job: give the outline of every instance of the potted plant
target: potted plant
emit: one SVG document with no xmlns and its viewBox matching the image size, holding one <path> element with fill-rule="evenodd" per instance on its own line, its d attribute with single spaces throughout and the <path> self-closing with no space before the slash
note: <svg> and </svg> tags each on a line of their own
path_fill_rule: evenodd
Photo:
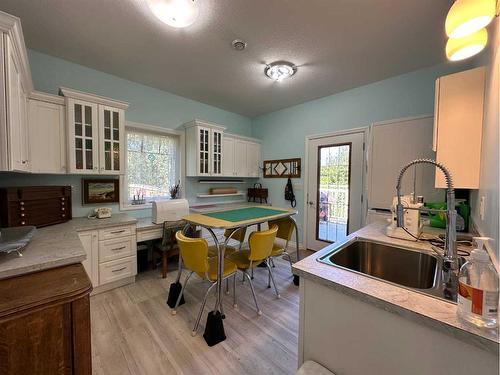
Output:
<svg viewBox="0 0 500 375">
<path fill-rule="evenodd" d="M 173 199 L 177 199 L 179 195 L 180 191 L 180 180 L 178 183 L 174 185 L 169 188 L 170 198 Z"/>
</svg>

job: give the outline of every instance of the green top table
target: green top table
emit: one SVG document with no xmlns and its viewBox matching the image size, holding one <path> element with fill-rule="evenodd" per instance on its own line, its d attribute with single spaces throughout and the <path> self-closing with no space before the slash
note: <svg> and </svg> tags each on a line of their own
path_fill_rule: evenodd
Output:
<svg viewBox="0 0 500 375">
<path fill-rule="evenodd" d="M 254 207 L 246 207 L 242 208 L 204 213 L 192 214 L 184 217 L 183 219 L 191 224 L 208 228 L 221 229 L 229 229 L 248 226 L 261 223 L 268 221 L 291 216 L 296 214 L 298 212 L 293 209 Z"/>
</svg>

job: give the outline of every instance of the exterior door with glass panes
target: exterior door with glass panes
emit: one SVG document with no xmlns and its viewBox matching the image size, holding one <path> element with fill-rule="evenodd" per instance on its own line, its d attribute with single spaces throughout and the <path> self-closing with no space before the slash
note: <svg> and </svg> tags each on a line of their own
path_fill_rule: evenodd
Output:
<svg viewBox="0 0 500 375">
<path fill-rule="evenodd" d="M 211 158 L 212 166 L 211 175 L 222 175 L 222 154 L 223 134 L 221 131 L 213 130 L 211 131 L 212 145 L 211 143 L 212 151 Z"/>
<path fill-rule="evenodd" d="M 119 174 L 123 172 L 124 168 L 123 152 L 124 136 L 124 110 L 102 105 L 99 105 L 99 125 L 100 137 L 99 156 L 100 172 L 104 174 Z"/>
<path fill-rule="evenodd" d="M 344 240 L 351 233 L 361 228 L 363 214 L 363 202 L 364 138 L 364 131 L 332 136 L 320 137 L 308 140 L 308 162 L 307 169 L 308 180 L 306 196 L 307 201 L 306 240 L 308 249 L 319 250 L 330 244 Z"/>
<path fill-rule="evenodd" d="M 90 174 L 95 174 L 99 173 L 98 147 L 98 105 L 93 103 L 72 99 L 68 99 L 68 146 L 69 172 L 73 173 Z"/>
<path fill-rule="evenodd" d="M 198 157 L 199 175 L 209 175 L 211 166 L 210 165 L 210 152 L 211 154 L 210 145 L 210 128 L 198 127 L 198 140 L 199 144 L 198 151 Z"/>
</svg>

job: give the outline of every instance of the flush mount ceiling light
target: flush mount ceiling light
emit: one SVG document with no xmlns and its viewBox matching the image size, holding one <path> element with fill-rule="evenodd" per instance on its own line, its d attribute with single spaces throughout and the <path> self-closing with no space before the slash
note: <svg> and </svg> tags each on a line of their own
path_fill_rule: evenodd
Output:
<svg viewBox="0 0 500 375">
<path fill-rule="evenodd" d="M 266 76 L 275 81 L 280 82 L 285 79 L 290 77 L 296 73 L 297 68 L 294 64 L 287 62 L 280 61 L 278 62 L 274 62 L 266 66 L 265 71 Z"/>
<path fill-rule="evenodd" d="M 475 55 L 482 51 L 485 47 L 488 41 L 488 35 L 486 29 L 483 28 L 476 32 L 470 35 L 468 35 L 462 38 L 450 38 L 446 45 L 446 54 L 448 59 L 452 61 L 457 61 L 465 59 Z"/>
<path fill-rule="evenodd" d="M 450 9 L 446 18 L 445 26 L 447 37 L 454 38 L 461 38 L 476 32 L 485 27 L 492 21 L 496 14 L 497 0 L 456 0 Z"/>
<path fill-rule="evenodd" d="M 193 24 L 198 16 L 199 11 L 196 0 L 147 0 L 149 7 L 154 15 L 163 22 L 170 26 L 177 28 L 182 28 L 187 27 Z"/>
</svg>

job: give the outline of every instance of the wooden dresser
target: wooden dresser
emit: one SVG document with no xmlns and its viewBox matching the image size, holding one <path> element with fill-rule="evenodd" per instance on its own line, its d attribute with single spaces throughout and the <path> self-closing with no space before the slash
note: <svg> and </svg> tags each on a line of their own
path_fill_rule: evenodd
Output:
<svg viewBox="0 0 500 375">
<path fill-rule="evenodd" d="M 71 186 L 32 186 L 30 187 L 9 187 L 0 189 L 0 227 L 9 227 L 29 225 L 40 227 L 66 222 L 72 218 L 71 190 Z"/>
<path fill-rule="evenodd" d="M 93 287 L 81 263 L 57 268 L 6 279 L 0 281 L 0 374 L 18 375 L 33 374 L 80 374 L 91 375 L 91 363 L 90 303 L 88 298 Z"/>
</svg>

